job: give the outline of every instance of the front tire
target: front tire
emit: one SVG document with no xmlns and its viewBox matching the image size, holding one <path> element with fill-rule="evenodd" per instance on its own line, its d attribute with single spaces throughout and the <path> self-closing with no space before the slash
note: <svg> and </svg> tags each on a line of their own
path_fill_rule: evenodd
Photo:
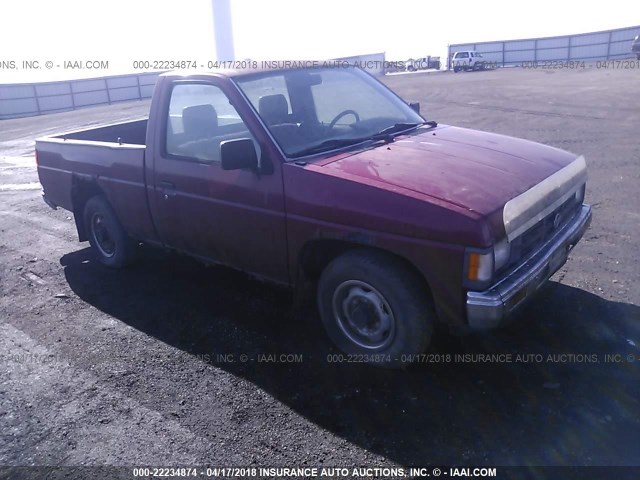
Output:
<svg viewBox="0 0 640 480">
<path fill-rule="evenodd" d="M 379 366 L 398 368 L 410 363 L 416 355 L 423 353 L 429 344 L 432 333 L 435 315 L 422 282 L 417 276 L 394 258 L 378 252 L 359 250 L 348 252 L 333 260 L 322 273 L 318 287 L 318 303 L 322 322 L 331 340 L 345 353 L 357 355 L 365 361 Z"/>
<path fill-rule="evenodd" d="M 84 210 L 84 223 L 91 246 L 99 262 L 106 266 L 113 268 L 122 268 L 133 262 L 135 255 L 135 243 L 130 239 L 118 220 L 116 215 L 106 199 L 101 196 L 94 196 L 87 201 Z"/>
</svg>

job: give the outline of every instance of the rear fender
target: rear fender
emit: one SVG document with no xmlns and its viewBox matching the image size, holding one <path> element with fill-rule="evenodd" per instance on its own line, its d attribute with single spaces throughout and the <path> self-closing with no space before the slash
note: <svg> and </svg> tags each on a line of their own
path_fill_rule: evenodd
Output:
<svg viewBox="0 0 640 480">
<path fill-rule="evenodd" d="M 80 243 L 89 239 L 84 221 L 84 209 L 87 201 L 94 196 L 105 194 L 99 186 L 95 177 L 73 174 L 72 181 L 72 199 L 74 218 Z"/>
</svg>

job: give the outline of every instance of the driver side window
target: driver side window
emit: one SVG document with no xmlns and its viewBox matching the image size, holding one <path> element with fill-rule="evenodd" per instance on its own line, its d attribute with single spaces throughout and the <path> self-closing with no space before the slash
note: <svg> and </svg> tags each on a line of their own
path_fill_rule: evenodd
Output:
<svg viewBox="0 0 640 480">
<path fill-rule="evenodd" d="M 176 84 L 172 90 L 167 122 L 166 151 L 169 156 L 195 160 L 206 163 L 213 163 L 220 162 L 220 145 L 222 141 L 240 138 L 252 138 L 245 124 L 222 90 L 216 86 L 208 84 Z"/>
</svg>

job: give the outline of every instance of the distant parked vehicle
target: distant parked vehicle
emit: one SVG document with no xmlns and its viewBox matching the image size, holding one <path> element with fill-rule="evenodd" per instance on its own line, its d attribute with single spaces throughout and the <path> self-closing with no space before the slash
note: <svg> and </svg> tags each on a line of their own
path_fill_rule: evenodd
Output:
<svg viewBox="0 0 640 480">
<path fill-rule="evenodd" d="M 452 58 L 452 64 L 454 72 L 458 72 L 461 70 L 467 71 L 474 70 L 483 70 L 491 67 L 491 64 L 486 61 L 481 54 L 475 51 L 461 51 L 459 52 L 455 52 Z"/>
<path fill-rule="evenodd" d="M 439 70 L 441 65 L 440 57 L 433 57 L 430 56 L 426 57 L 422 57 L 415 59 L 408 59 L 406 66 L 406 70 L 411 72 L 419 70 L 431 69 L 435 69 Z"/>
<path fill-rule="evenodd" d="M 632 52 L 636 54 L 637 59 L 640 60 L 640 35 L 637 35 L 634 39 L 634 40 L 632 44 Z"/>
</svg>

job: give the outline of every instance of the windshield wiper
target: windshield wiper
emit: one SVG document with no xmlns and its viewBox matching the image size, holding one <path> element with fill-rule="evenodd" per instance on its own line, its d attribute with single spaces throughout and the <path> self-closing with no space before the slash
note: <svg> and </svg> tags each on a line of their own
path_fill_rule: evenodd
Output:
<svg viewBox="0 0 640 480">
<path fill-rule="evenodd" d="M 387 127 L 372 135 L 370 138 L 374 140 L 385 140 L 386 144 L 392 142 L 395 134 L 401 133 L 413 128 L 423 125 L 428 125 L 433 127 L 437 126 L 437 122 L 429 121 L 431 122 L 409 123 L 397 123 L 391 126 Z"/>
<path fill-rule="evenodd" d="M 330 149 L 359 144 L 372 139 L 369 137 L 363 137 L 359 138 L 339 138 L 329 139 L 313 146 L 292 153 L 291 156 L 295 158 L 321 152 Z"/>
<path fill-rule="evenodd" d="M 330 149 L 357 145 L 369 141 L 376 142 L 383 141 L 388 144 L 393 141 L 393 134 L 398 133 L 423 125 L 428 125 L 433 127 L 437 126 L 437 122 L 432 122 L 410 123 L 397 123 L 391 126 L 387 127 L 372 135 L 364 137 L 352 138 L 339 138 L 329 139 L 317 144 L 290 154 L 291 157 L 296 158 L 322 152 Z"/>
<path fill-rule="evenodd" d="M 420 123 L 397 123 L 391 126 L 387 127 L 372 135 L 372 138 L 377 138 L 383 136 L 390 135 L 394 133 L 398 133 L 424 124 L 424 122 Z"/>
</svg>

